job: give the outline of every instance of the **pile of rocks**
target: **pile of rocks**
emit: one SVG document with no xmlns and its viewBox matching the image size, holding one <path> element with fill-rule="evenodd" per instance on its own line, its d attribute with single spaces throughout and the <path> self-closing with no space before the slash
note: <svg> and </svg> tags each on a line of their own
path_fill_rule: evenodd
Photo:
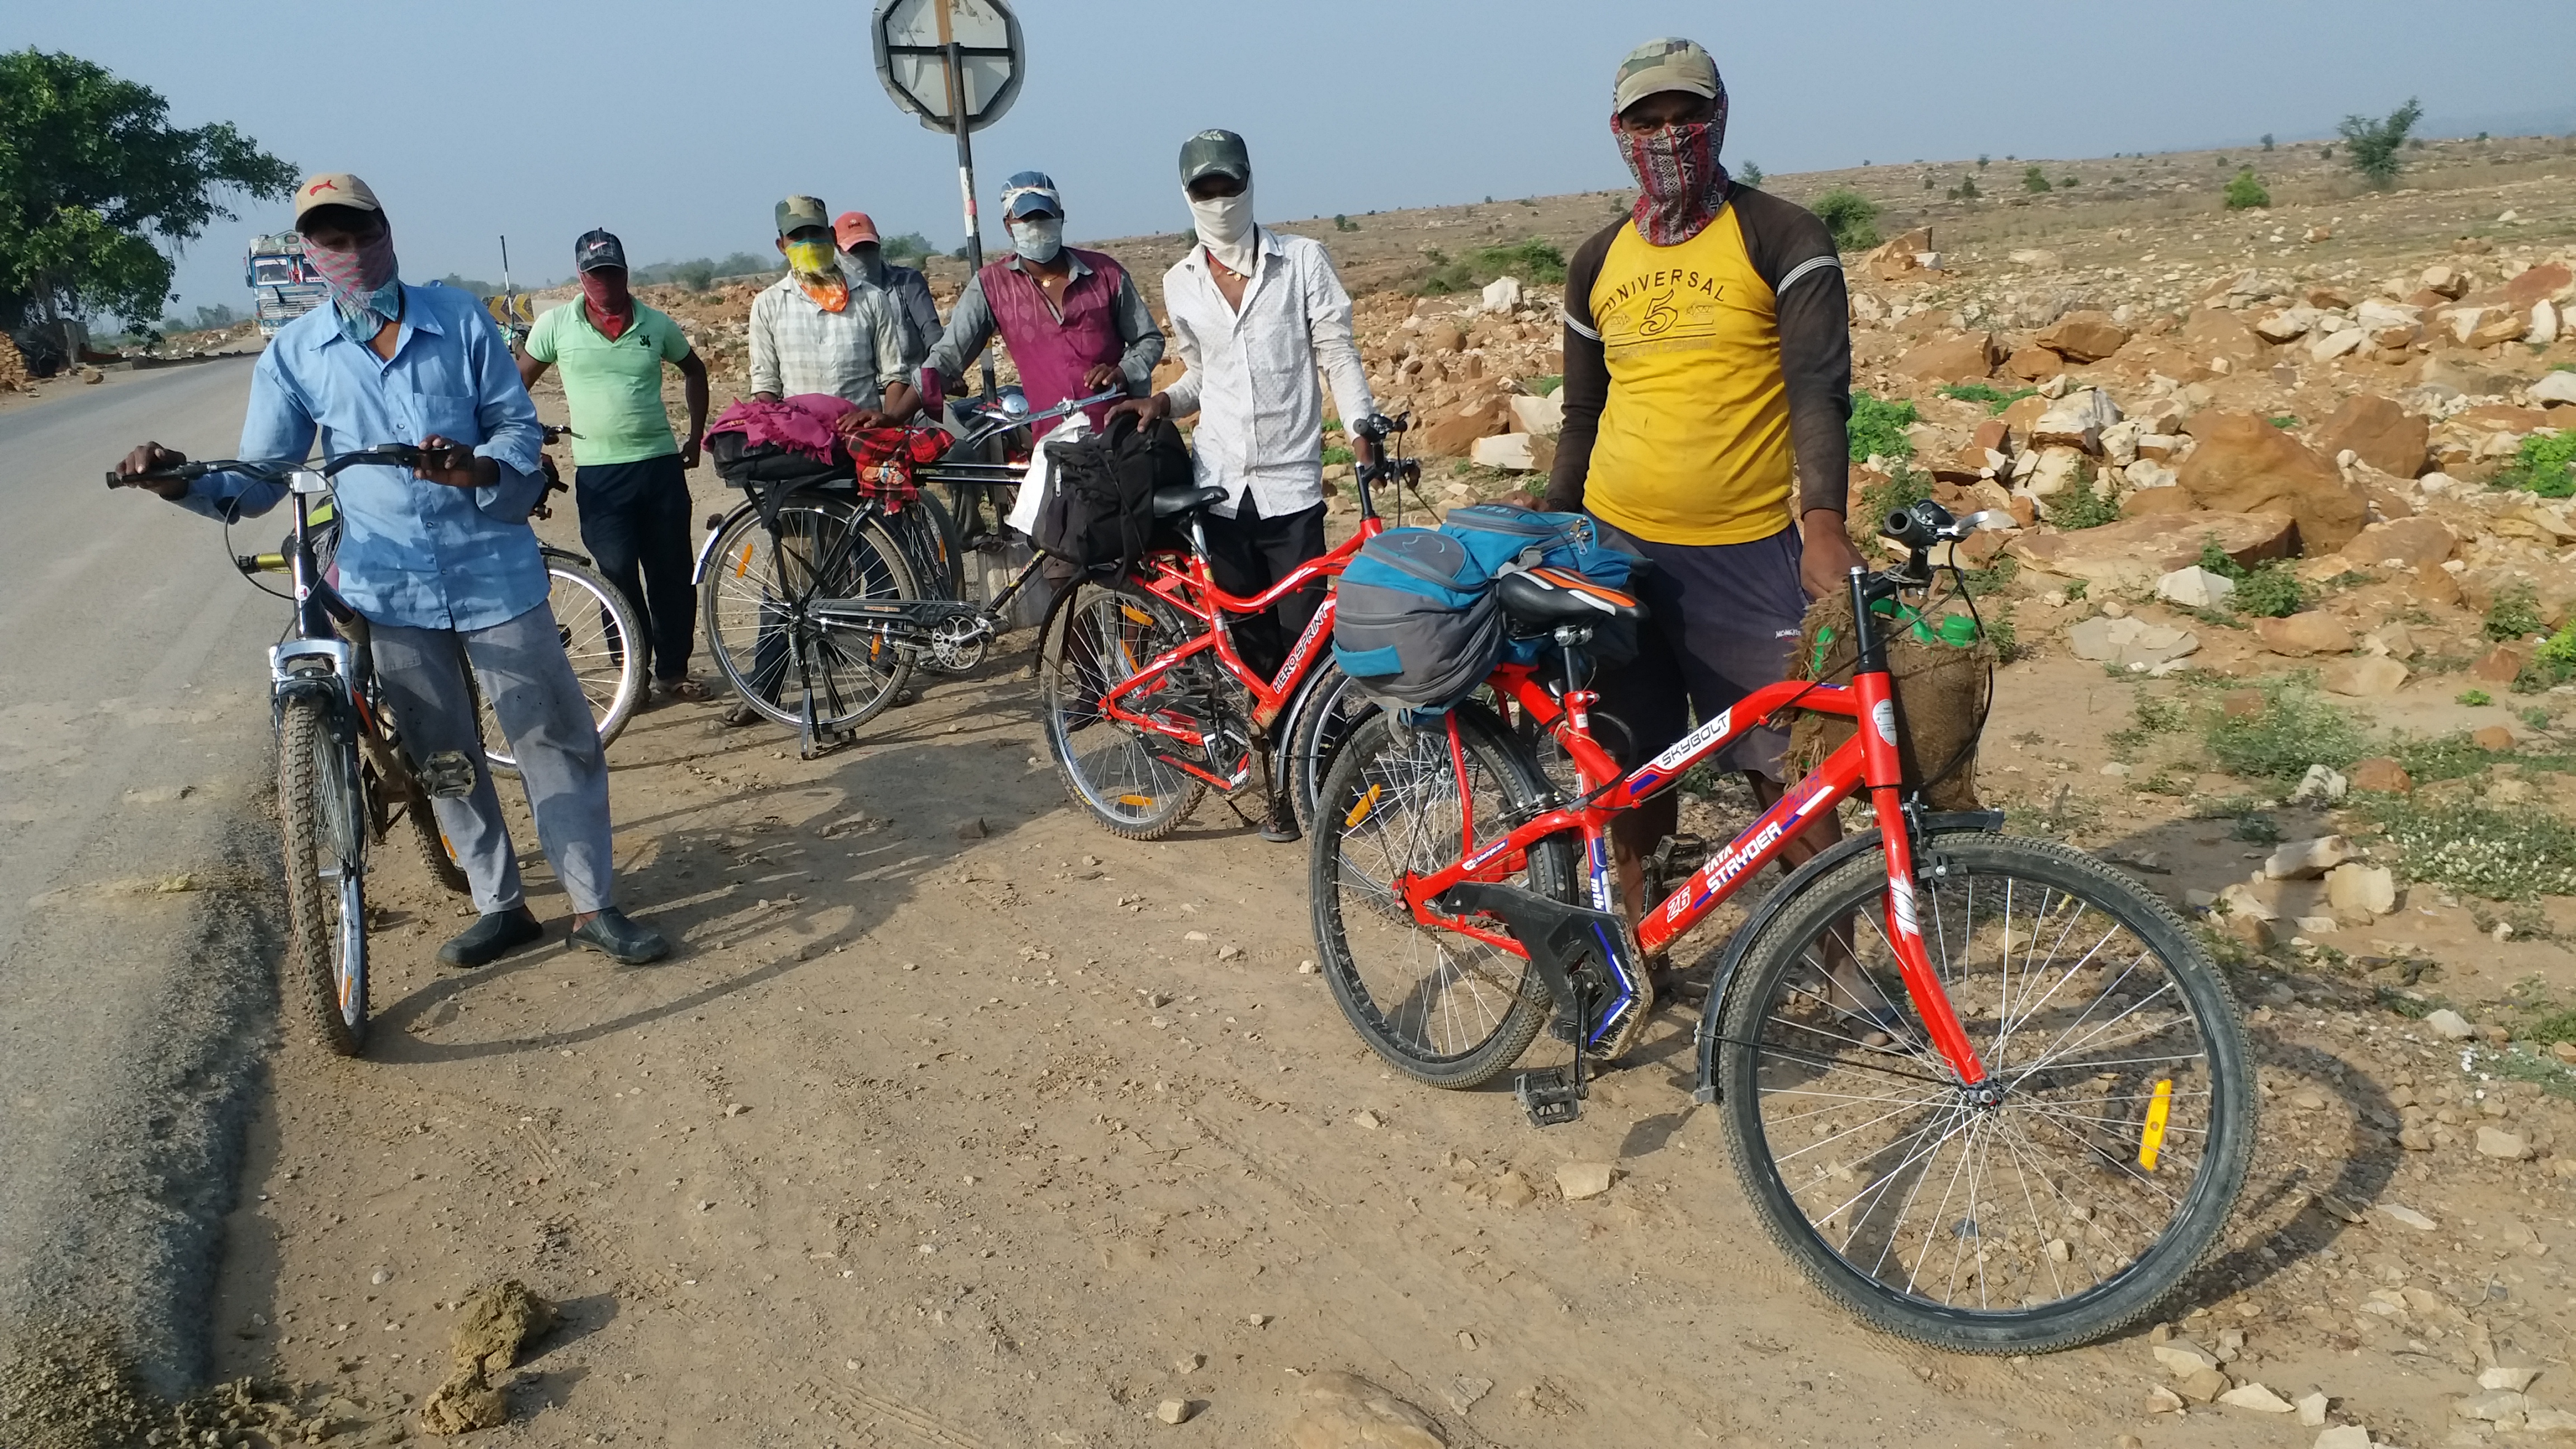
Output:
<svg viewBox="0 0 2576 1449">
<path fill-rule="evenodd" d="M 13 340 L 4 333 L 0 333 L 0 391 L 17 391 L 32 390 L 32 380 L 23 356 Z"/>
</svg>

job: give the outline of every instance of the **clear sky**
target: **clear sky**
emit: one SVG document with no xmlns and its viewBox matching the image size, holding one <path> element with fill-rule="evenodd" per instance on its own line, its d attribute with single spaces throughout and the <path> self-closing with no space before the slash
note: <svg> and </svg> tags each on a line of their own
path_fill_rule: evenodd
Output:
<svg viewBox="0 0 2576 1449">
<path fill-rule="evenodd" d="M 1313 0 L 1259 7 L 1153 0 L 1018 0 L 1030 64 L 1016 107 L 975 142 L 987 218 L 1002 177 L 1023 167 L 1049 171 L 1065 190 L 1075 239 L 1185 228 L 1174 168 L 1178 144 L 1195 129 L 1225 125 L 1250 140 L 1261 214 L 1274 219 L 1620 186 L 1627 178 L 1605 134 L 1611 72 L 1626 49 L 1654 35 L 1683 34 L 1711 47 L 1734 98 L 1727 158 L 1778 172 L 1982 153 L 2063 158 L 2325 135 L 2339 117 L 2423 98 L 2434 134 L 2576 127 L 2576 5 L 2563 0 L 2182 0 L 1940 6 L 1909 0 L 1725 4 L 1630 0 Z M 161 91 L 181 125 L 228 118 L 298 168 L 356 170 L 386 199 L 407 277 L 497 276 L 502 232 L 520 275 L 567 276 L 572 237 L 595 224 L 620 232 L 637 264 L 768 247 L 772 202 L 800 190 L 951 247 L 962 240 L 952 143 L 894 110 L 872 69 L 869 0 L 714 5 L 673 0 L 444 0 L 434 4 L 9 0 L 0 7 L 0 47 L 68 50 Z M 238 263 L 246 236 L 286 224 L 285 209 L 258 206 L 210 230 L 181 262 L 178 306 L 248 303 Z"/>
</svg>

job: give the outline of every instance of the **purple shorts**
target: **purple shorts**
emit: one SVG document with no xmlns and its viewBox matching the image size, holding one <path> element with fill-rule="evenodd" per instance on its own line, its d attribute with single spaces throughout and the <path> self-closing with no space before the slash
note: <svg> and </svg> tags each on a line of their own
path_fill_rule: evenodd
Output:
<svg viewBox="0 0 2576 1449">
<path fill-rule="evenodd" d="M 1798 576 L 1803 547 L 1795 526 L 1755 541 L 1723 545 L 1680 545 L 1646 541 L 1594 520 L 1603 542 L 1642 555 L 1655 564 L 1637 587 L 1650 615 L 1639 627 L 1638 654 L 1626 663 L 1601 666 L 1595 678 L 1603 709 L 1625 727 L 1630 740 L 1619 762 L 1630 770 L 1687 736 L 1694 719 L 1705 721 L 1758 689 L 1788 677 L 1807 602 Z M 1758 773 L 1779 781 L 1787 742 L 1786 731 L 1766 728 L 1748 732 L 1715 759 L 1719 768 Z"/>
</svg>

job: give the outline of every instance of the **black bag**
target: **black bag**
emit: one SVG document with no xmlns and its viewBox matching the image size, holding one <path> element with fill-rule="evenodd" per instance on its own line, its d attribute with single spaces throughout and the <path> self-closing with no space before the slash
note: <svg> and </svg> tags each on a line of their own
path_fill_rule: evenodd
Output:
<svg viewBox="0 0 2576 1449">
<path fill-rule="evenodd" d="M 832 482 L 853 482 L 855 472 L 846 461 L 827 461 L 771 443 L 747 445 L 745 435 L 738 431 L 721 431 L 708 436 L 705 448 L 722 482 L 739 489 L 755 484 L 807 486 Z"/>
<path fill-rule="evenodd" d="M 1103 433 L 1046 443 L 1052 470 L 1049 493 L 1039 512 L 1035 541 L 1048 554 L 1088 571 L 1128 571 L 1149 550 L 1153 541 L 1152 499 L 1156 489 L 1191 487 L 1194 470 L 1177 428 L 1166 419 L 1140 431 L 1130 415 L 1119 415 Z"/>
</svg>

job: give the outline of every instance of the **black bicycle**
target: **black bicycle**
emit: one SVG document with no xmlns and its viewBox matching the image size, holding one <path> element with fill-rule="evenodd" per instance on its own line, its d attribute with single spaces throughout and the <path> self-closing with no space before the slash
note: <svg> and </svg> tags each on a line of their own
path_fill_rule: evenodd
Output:
<svg viewBox="0 0 2576 1449">
<path fill-rule="evenodd" d="M 302 989 L 290 988 L 325 1046 L 339 1055 L 356 1056 L 364 1049 L 369 1015 L 365 881 L 369 850 L 399 821 L 409 820 L 431 873 L 451 891 L 467 891 L 467 879 L 430 811 L 432 797 L 463 797 L 474 788 L 476 761 L 464 751 L 443 751 L 415 760 L 387 709 L 374 665 L 367 622 L 338 595 L 317 555 L 334 476 L 356 465 L 419 466 L 424 454 L 416 446 L 388 445 L 342 455 L 317 468 L 299 462 L 191 461 L 134 477 L 107 473 L 110 488 L 155 480 L 189 482 L 216 471 L 239 473 L 288 487 L 295 503 L 294 524 L 282 554 L 295 612 L 286 636 L 270 650 L 273 711 L 278 739 L 279 797 L 288 915 L 286 971 Z M 267 567 L 257 555 L 234 560 L 246 577 Z"/>
</svg>

